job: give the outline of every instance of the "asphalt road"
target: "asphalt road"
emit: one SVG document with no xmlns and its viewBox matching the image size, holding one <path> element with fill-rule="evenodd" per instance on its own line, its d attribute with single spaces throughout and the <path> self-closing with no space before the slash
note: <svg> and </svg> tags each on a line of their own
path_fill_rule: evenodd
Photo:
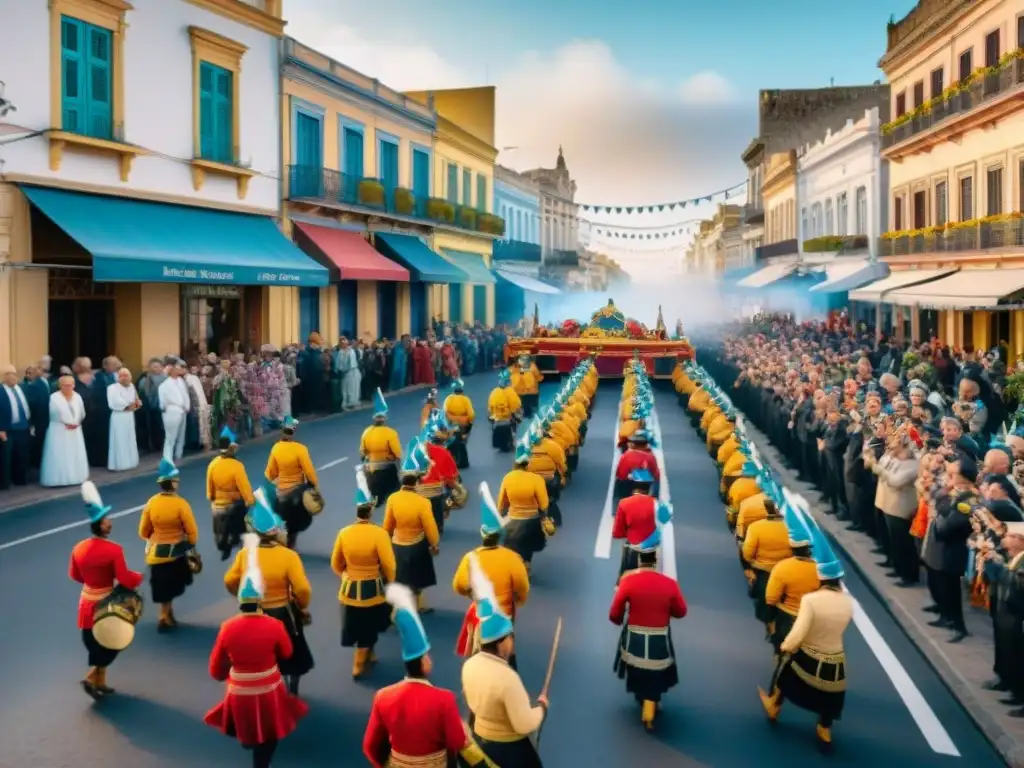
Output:
<svg viewBox="0 0 1024 768">
<path fill-rule="evenodd" d="M 657 410 L 667 475 L 675 505 L 674 564 L 691 613 L 673 628 L 682 683 L 668 694 L 656 734 L 643 732 L 637 707 L 611 669 L 619 630 L 606 619 L 617 568 L 617 546 L 607 546 L 606 503 L 620 382 L 603 384 L 575 480 L 561 501 L 565 525 L 534 564 L 532 599 L 517 620 L 518 657 L 527 688 L 535 694 L 541 686 L 557 616 L 565 622 L 541 752 L 547 766 L 763 766 L 998 766 L 1003 764 L 920 655 L 856 576 L 849 573 L 848 587 L 863 609 L 847 636 L 850 681 L 845 714 L 834 730 L 834 754 L 823 757 L 816 747 L 812 715 L 787 709 L 773 728 L 765 720 L 755 689 L 771 678 L 771 652 L 755 619 L 718 497 L 715 468 L 671 395 L 658 393 Z M 68 551 L 87 532 L 80 503 L 67 499 L 0 514 L 0 741 L 0 768 L 215 767 L 248 765 L 248 754 L 202 722 L 202 715 L 219 700 L 222 687 L 207 676 L 207 660 L 219 623 L 236 612 L 236 602 L 222 587 L 223 566 L 213 546 L 203 489 L 204 463 L 182 469 L 182 490 L 198 515 L 206 569 L 175 607 L 182 628 L 173 635 L 157 635 L 151 604 L 140 625 L 135 643 L 110 669 L 109 680 L 119 694 L 98 704 L 88 699 L 77 685 L 85 670 L 85 655 L 75 623 L 78 588 L 66 576 Z M 377 647 L 381 662 L 368 680 L 356 683 L 350 677 L 351 651 L 339 648 L 338 579 L 330 571 L 328 559 L 337 530 L 352 519 L 353 474 L 359 435 L 370 417 L 364 412 L 302 425 L 299 432 L 319 468 L 327 508 L 298 542 L 314 591 L 309 637 L 317 668 L 302 682 L 312 712 L 278 751 L 275 767 L 364 766 L 360 745 L 373 691 L 402 676 L 397 637 L 389 632 Z M 486 479 L 496 489 L 511 460 L 491 450 L 484 425 L 471 438 L 472 467 L 463 474 L 472 502 L 449 520 L 436 565 L 441 584 L 427 595 L 437 610 L 424 620 L 434 646 L 435 683 L 458 689 L 460 662 L 452 650 L 466 604 L 448 586 L 459 558 L 479 542 L 476 485 Z M 152 479 L 139 478 L 102 489 L 105 501 L 123 514 L 115 522 L 114 538 L 125 545 L 131 567 L 143 569 L 143 546 L 136 534 L 139 507 L 155 489 Z M 391 399 L 391 421 L 406 441 L 418 427 L 421 393 Z M 253 480 L 261 474 L 270 444 L 245 446 L 241 454 Z M 480 374 L 468 380 L 468 393 L 482 410 L 494 376 Z"/>
</svg>

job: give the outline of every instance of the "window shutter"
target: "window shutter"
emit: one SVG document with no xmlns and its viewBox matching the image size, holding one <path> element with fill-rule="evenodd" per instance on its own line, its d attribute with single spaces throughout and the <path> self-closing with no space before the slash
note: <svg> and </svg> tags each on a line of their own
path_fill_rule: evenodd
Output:
<svg viewBox="0 0 1024 768">
<path fill-rule="evenodd" d="M 477 202 L 476 206 L 479 211 L 483 212 L 487 210 L 487 180 L 485 176 L 478 174 L 477 179 L 477 185 L 476 192 Z"/>
<path fill-rule="evenodd" d="M 211 160 L 215 155 L 216 134 L 214 98 L 214 81 L 215 75 L 213 66 L 201 61 L 199 74 L 200 84 L 200 96 L 199 100 L 200 116 L 200 157 Z"/>
<path fill-rule="evenodd" d="M 235 163 L 235 150 L 233 142 L 233 73 L 220 68 L 217 72 L 215 101 L 216 105 L 216 118 L 215 116 L 217 160 L 224 163 Z"/>
<path fill-rule="evenodd" d="M 352 179 L 358 180 L 363 177 L 364 148 L 363 139 L 363 134 L 355 130 L 346 127 L 344 132 L 345 140 L 345 145 L 344 149 L 345 155 L 345 174 Z"/>
<path fill-rule="evenodd" d="M 76 20 L 62 17 L 61 25 L 62 45 L 62 121 L 61 128 L 66 131 L 77 133 L 85 129 L 84 121 L 83 66 L 82 46 L 84 25 Z"/>
<path fill-rule="evenodd" d="M 112 114 L 112 73 L 111 69 L 112 39 L 111 31 L 87 25 L 88 39 L 88 120 L 87 131 L 89 135 L 99 138 L 113 138 Z"/>
<path fill-rule="evenodd" d="M 472 201 L 472 172 L 467 169 L 463 169 L 462 190 L 462 204 L 466 206 L 470 206 Z"/>
</svg>

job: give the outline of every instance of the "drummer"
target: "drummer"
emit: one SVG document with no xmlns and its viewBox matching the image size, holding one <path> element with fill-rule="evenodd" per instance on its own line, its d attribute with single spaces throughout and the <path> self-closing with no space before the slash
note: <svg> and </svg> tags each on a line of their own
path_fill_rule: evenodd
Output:
<svg viewBox="0 0 1024 768">
<path fill-rule="evenodd" d="M 276 512 L 282 516 L 287 528 L 287 546 L 295 549 L 298 534 L 308 529 L 312 521 L 312 516 L 305 508 L 303 498 L 305 490 L 318 488 L 319 482 L 307 447 L 296 441 L 295 435 L 299 422 L 289 415 L 284 420 L 281 439 L 271 449 L 265 473 L 267 480 L 276 483 L 276 499 L 272 499 Z"/>
<path fill-rule="evenodd" d="M 240 545 L 242 535 L 245 531 L 245 517 L 247 509 L 255 503 L 252 489 L 243 463 L 235 457 L 238 446 L 237 435 L 225 425 L 219 437 L 220 455 L 214 458 L 208 466 L 206 482 L 208 499 L 212 504 L 213 533 L 222 561 L 227 561 L 234 548 Z"/>
<path fill-rule="evenodd" d="M 399 489 L 398 464 L 402 456 L 402 450 L 398 432 L 387 424 L 388 406 L 379 386 L 374 395 L 373 424 L 364 431 L 361 438 L 359 450 L 371 493 L 376 500 L 378 508 L 387 498 Z"/>
<path fill-rule="evenodd" d="M 521 416 L 522 404 L 519 396 L 511 386 L 511 379 L 507 369 L 499 372 L 497 385 L 490 394 L 488 401 L 488 416 L 492 426 L 492 446 L 499 451 L 508 452 L 514 448 L 516 423 L 517 417 Z"/>
<path fill-rule="evenodd" d="M 283 519 L 271 510 L 263 488 L 255 493 L 255 504 L 247 518 L 248 527 L 257 538 L 250 548 L 240 551 L 224 577 L 224 584 L 230 594 L 237 596 L 245 575 L 249 570 L 249 561 L 255 552 L 263 582 L 263 595 L 260 602 L 263 613 L 276 618 L 284 624 L 290 638 L 293 650 L 291 656 L 278 664 L 291 694 L 298 695 L 300 678 L 314 668 L 314 661 L 304 633 L 304 626 L 310 622 L 309 606 L 311 597 L 311 588 L 299 554 L 283 545 L 286 538 Z"/>
<path fill-rule="evenodd" d="M 416 596 L 418 610 L 422 613 L 431 612 L 425 601 L 424 590 L 437 584 L 433 558 L 439 554 L 440 535 L 435 521 L 430 502 L 415 491 L 422 469 L 417 462 L 417 456 L 422 454 L 415 448 L 411 448 L 402 468 L 400 489 L 392 494 L 387 500 L 383 528 L 391 536 L 396 563 L 396 580 L 413 591 Z"/>
<path fill-rule="evenodd" d="M 465 387 L 461 379 L 456 379 L 452 384 L 452 393 L 446 397 L 443 406 L 443 413 L 449 424 L 455 428 L 454 438 L 449 444 L 449 449 L 456 463 L 457 468 L 461 470 L 469 467 L 468 440 L 474 424 L 475 414 L 471 400 L 464 392 Z"/>
<path fill-rule="evenodd" d="M 548 534 L 554 531 L 554 525 L 548 518 L 550 502 L 547 486 L 543 477 L 528 469 L 533 460 L 530 441 L 522 441 L 517 446 L 513 469 L 503 479 L 498 493 L 497 506 L 503 516 L 507 516 L 506 535 L 506 546 L 521 557 L 529 573 L 534 554 L 545 549 Z"/>
<path fill-rule="evenodd" d="M 646 492 L 656 495 L 655 486 L 660 476 L 660 471 L 657 460 L 649 446 L 649 437 L 647 432 L 641 429 L 636 431 L 630 436 L 628 449 L 620 456 L 616 466 L 616 479 L 614 485 L 614 495 L 616 499 L 627 498 L 633 490 L 633 485 L 630 479 L 634 471 L 641 469 L 646 470 L 651 476 L 651 481 Z"/>
<path fill-rule="evenodd" d="M 543 377 L 531 361 L 529 355 L 519 355 L 518 363 L 511 370 L 511 385 L 521 400 L 524 415 L 527 419 L 533 416 L 539 405 L 539 386 Z"/>
<path fill-rule="evenodd" d="M 166 632 L 178 626 L 173 610 L 173 601 L 184 594 L 193 581 L 193 567 L 190 561 L 196 561 L 195 549 L 198 539 L 198 531 L 192 510 L 188 502 L 178 494 L 180 472 L 167 458 L 160 460 L 158 477 L 159 493 L 150 498 L 142 511 L 138 530 L 140 538 L 146 541 L 146 561 L 150 568 L 150 582 L 153 602 L 160 605 L 158 632 Z"/>
<path fill-rule="evenodd" d="M 451 509 L 453 494 L 460 485 L 461 477 L 452 454 L 446 446 L 450 438 L 450 428 L 443 415 L 439 413 L 425 431 L 428 438 L 426 442 L 418 442 L 420 455 L 416 462 L 419 466 L 419 481 L 416 487 L 416 492 L 429 500 L 439 534 L 443 534 L 445 522 Z"/>
<path fill-rule="evenodd" d="M 127 567 L 122 546 L 110 540 L 112 530 L 111 507 L 104 504 L 94 484 L 88 481 L 82 485 L 82 495 L 89 518 L 91 537 L 80 541 L 72 550 L 69 565 L 69 578 L 82 585 L 78 610 L 78 624 L 88 655 L 89 672 L 81 682 L 84 691 L 95 700 L 114 693 L 114 689 L 107 686 L 106 671 L 119 654 L 119 650 L 111 650 L 99 645 L 93 634 L 93 624 L 97 603 L 110 595 L 116 585 L 135 590 L 143 582 L 143 574 L 131 570 Z"/>
</svg>

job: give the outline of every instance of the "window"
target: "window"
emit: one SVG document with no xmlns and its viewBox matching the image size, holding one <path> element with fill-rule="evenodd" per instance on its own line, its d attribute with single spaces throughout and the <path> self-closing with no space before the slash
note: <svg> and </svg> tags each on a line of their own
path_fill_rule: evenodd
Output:
<svg viewBox="0 0 1024 768">
<path fill-rule="evenodd" d="M 944 70 L 940 67 L 932 72 L 931 77 L 931 94 L 932 98 L 938 97 L 944 91 Z"/>
<path fill-rule="evenodd" d="M 113 36 L 111 31 L 64 15 L 61 20 L 61 127 L 66 131 L 103 139 L 114 138 L 112 50 Z"/>
<path fill-rule="evenodd" d="M 459 199 L 458 194 L 458 166 L 450 162 L 447 166 L 447 182 L 446 197 L 447 201 L 453 204 L 457 204 Z"/>
<path fill-rule="evenodd" d="M 959 81 L 962 82 L 967 80 L 971 74 L 973 68 L 972 49 L 968 48 L 959 56 Z"/>
<path fill-rule="evenodd" d="M 914 108 L 916 109 L 922 106 L 924 102 L 925 89 L 923 80 L 918 82 L 913 85 L 913 98 Z"/>
<path fill-rule="evenodd" d="M 476 209 L 482 212 L 486 212 L 488 208 L 487 204 L 488 188 L 487 179 L 483 174 L 478 174 L 476 185 Z"/>
<path fill-rule="evenodd" d="M 906 92 L 901 92 L 896 97 L 896 104 L 895 109 L 897 118 L 900 117 L 906 113 Z"/>
<path fill-rule="evenodd" d="M 472 172 L 468 169 L 463 169 L 462 182 L 462 204 L 465 206 L 472 206 Z"/>
<path fill-rule="evenodd" d="M 922 190 L 914 193 L 913 198 L 913 225 L 914 229 L 920 229 L 927 226 L 927 192 Z"/>
<path fill-rule="evenodd" d="M 378 145 L 379 161 L 379 179 L 386 193 L 390 197 L 399 183 L 399 143 L 389 137 L 381 137 L 378 133 L 379 140 Z"/>
<path fill-rule="evenodd" d="M 294 164 L 310 171 L 304 171 L 303 175 L 309 174 L 311 178 L 315 178 L 322 167 L 322 123 L 320 117 L 302 109 L 295 109 L 293 127 L 294 135 Z M 222 162 L 230 162 L 219 158 L 216 153 L 226 149 L 221 142 L 225 134 L 216 130 L 216 124 L 211 126 L 205 119 L 201 119 L 201 134 L 202 158 Z M 220 114 L 220 110 L 208 110 L 203 106 L 206 100 L 205 94 L 201 100 L 201 111 L 212 111 L 215 116 Z M 230 139 L 230 128 L 227 133 Z"/>
<path fill-rule="evenodd" d="M 825 221 L 823 235 L 834 235 L 834 218 L 833 203 L 832 199 L 825 200 L 824 211 Z"/>
<path fill-rule="evenodd" d="M 997 65 L 1000 57 L 1000 32 L 998 29 L 986 35 L 985 42 L 985 67 L 993 67 Z"/>
<path fill-rule="evenodd" d="M 960 192 L 959 221 L 970 221 L 973 217 L 973 181 L 971 176 L 964 176 L 959 181 Z"/>
<path fill-rule="evenodd" d="M 867 197 L 866 186 L 858 187 L 855 193 L 856 216 L 855 229 L 854 235 L 868 235 L 868 224 L 867 217 L 868 213 L 867 204 Z"/>
<path fill-rule="evenodd" d="M 988 216 L 994 216 L 1002 213 L 1003 183 L 1003 169 L 1000 167 L 987 169 L 987 206 L 986 210 Z"/>
<path fill-rule="evenodd" d="M 429 152 L 419 149 L 413 148 L 413 166 L 412 170 L 413 176 L 412 190 L 417 201 L 419 202 L 426 201 L 430 196 L 430 170 L 431 164 Z"/>
<path fill-rule="evenodd" d="M 837 224 L 836 233 L 840 236 L 845 236 L 849 233 L 847 232 L 848 222 L 848 197 L 846 192 L 839 194 L 837 201 Z"/>
<path fill-rule="evenodd" d="M 1017 17 L 1017 48 L 1024 48 L 1024 15 L 1022 15 Z"/>
<path fill-rule="evenodd" d="M 947 184 L 943 181 L 936 184 L 934 193 L 935 197 L 935 222 L 937 226 L 944 226 L 948 220 Z"/>
<path fill-rule="evenodd" d="M 342 148 L 343 162 L 343 173 L 351 183 L 355 184 L 364 177 L 364 134 L 362 129 L 354 126 L 344 125 L 343 130 Z"/>
<path fill-rule="evenodd" d="M 204 61 L 200 63 L 200 158 L 230 165 L 236 159 L 233 137 L 233 73 L 223 68 Z M 299 156 L 296 160 L 297 164 L 321 167 L 320 120 L 299 112 L 296 125 Z M 311 127 L 302 121 L 312 123 Z"/>
<path fill-rule="evenodd" d="M 812 235 L 809 226 L 808 208 L 804 207 L 801 213 L 801 225 L 802 239 L 805 240 L 811 239 Z"/>
<path fill-rule="evenodd" d="M 896 231 L 902 231 L 903 227 L 903 200 L 901 196 L 897 196 L 894 200 L 894 224 L 893 229 Z"/>
<path fill-rule="evenodd" d="M 822 207 L 821 203 L 815 203 L 812 207 L 812 237 L 820 237 L 823 233 L 823 224 Z"/>
</svg>

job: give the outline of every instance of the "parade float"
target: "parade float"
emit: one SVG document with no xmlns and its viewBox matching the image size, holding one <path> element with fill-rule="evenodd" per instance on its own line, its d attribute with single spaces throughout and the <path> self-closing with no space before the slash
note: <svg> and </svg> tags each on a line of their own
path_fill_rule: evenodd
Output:
<svg viewBox="0 0 1024 768">
<path fill-rule="evenodd" d="M 615 305 L 611 298 L 606 305 L 594 312 L 587 324 L 574 319 L 565 320 L 560 324 L 541 325 L 536 306 L 531 331 L 527 337 L 509 339 L 508 352 L 510 361 L 525 353 L 534 357 L 540 370 L 545 373 L 568 373 L 582 357 L 595 356 L 597 369 L 601 377 L 622 377 L 625 363 L 637 353 L 651 376 L 657 378 L 670 378 L 677 359 L 694 360 L 694 349 L 684 336 L 681 322 L 677 322 L 675 335 L 670 335 L 665 327 L 660 305 L 655 330 L 650 330 L 637 320 L 627 318 Z"/>
</svg>

